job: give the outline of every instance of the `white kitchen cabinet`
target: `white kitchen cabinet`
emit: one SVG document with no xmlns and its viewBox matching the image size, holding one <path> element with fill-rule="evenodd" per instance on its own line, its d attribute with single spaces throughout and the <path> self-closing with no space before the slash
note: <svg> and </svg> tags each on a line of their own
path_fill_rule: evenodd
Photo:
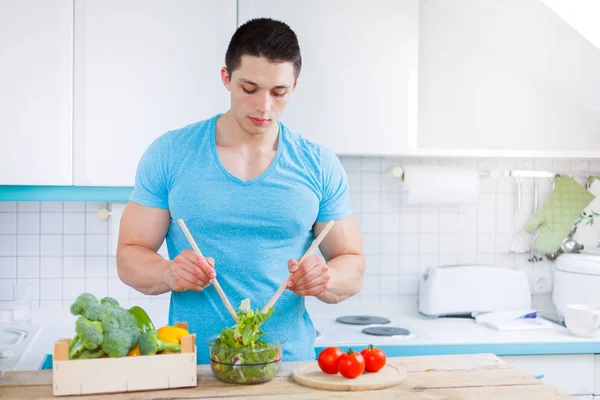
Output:
<svg viewBox="0 0 600 400">
<path fill-rule="evenodd" d="M 541 1 L 503 0 L 422 0 L 421 5 L 420 37 L 419 128 L 417 152 L 423 155 L 479 156 L 600 157 L 600 49 Z"/>
<path fill-rule="evenodd" d="M 600 355 L 596 354 L 594 356 L 594 363 L 595 367 L 594 372 L 594 395 L 599 396 L 600 396 Z"/>
<path fill-rule="evenodd" d="M 302 68 L 296 90 L 282 116 L 282 121 L 292 130 L 340 154 L 385 155 L 409 154 L 415 140 L 417 127 L 418 43 L 419 0 L 327 0 L 307 0 L 300 2 L 273 0 L 239 0 L 239 23 L 258 17 L 269 17 L 287 22 L 297 34 L 302 54 Z"/>
<path fill-rule="evenodd" d="M 72 185 L 72 116 L 73 0 L 0 0 L 0 185 Z"/>
<path fill-rule="evenodd" d="M 228 110 L 228 93 L 221 82 L 220 73 L 228 43 L 236 27 L 236 0 L 158 0 L 150 2 L 143 0 L 78 0 L 75 4 L 75 37 L 74 180 L 76 185 L 97 186 L 133 186 L 136 168 L 143 152 L 154 139 L 164 133 Z"/>
<path fill-rule="evenodd" d="M 594 354 L 559 354 L 557 355 L 538 355 L 516 356 L 500 356 L 501 359 L 518 369 L 536 376 L 542 376 L 541 381 L 571 395 L 586 396 L 590 396 L 594 394 L 595 365 Z"/>
</svg>

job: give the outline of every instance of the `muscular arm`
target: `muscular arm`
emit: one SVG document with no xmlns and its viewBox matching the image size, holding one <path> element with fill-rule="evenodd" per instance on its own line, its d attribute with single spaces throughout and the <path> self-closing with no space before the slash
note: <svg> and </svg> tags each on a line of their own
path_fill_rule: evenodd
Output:
<svg viewBox="0 0 600 400">
<path fill-rule="evenodd" d="M 170 262 L 161 256 L 157 252 L 163 242 L 170 224 L 170 212 L 165 209 L 152 208 L 129 202 L 126 207 L 120 223 L 120 228 L 117 252 L 117 263 L 118 275 L 123 282 L 144 294 L 151 295 L 161 294 L 172 290 L 165 279 L 170 267 Z"/>
<path fill-rule="evenodd" d="M 365 258 L 363 254 L 362 237 L 355 217 L 351 216 L 336 222 L 319 247 L 328 267 L 329 279 L 325 293 L 316 297 L 326 303 L 338 303 L 358 293 L 362 286 L 365 267 Z M 327 223 L 316 223 L 313 229 L 316 238 Z"/>
</svg>

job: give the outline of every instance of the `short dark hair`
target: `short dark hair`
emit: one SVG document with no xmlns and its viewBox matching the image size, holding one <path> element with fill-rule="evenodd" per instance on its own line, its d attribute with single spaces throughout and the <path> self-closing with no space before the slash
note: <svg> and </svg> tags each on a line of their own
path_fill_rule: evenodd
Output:
<svg viewBox="0 0 600 400">
<path fill-rule="evenodd" d="M 302 63 L 300 49 L 296 34 L 286 23 L 268 18 L 256 18 L 248 21 L 243 24 L 236 30 L 231 39 L 225 57 L 225 64 L 230 75 L 240 66 L 242 56 L 247 55 L 266 58 L 272 62 L 291 62 L 294 67 L 295 80 L 297 79 L 300 73 Z"/>
</svg>

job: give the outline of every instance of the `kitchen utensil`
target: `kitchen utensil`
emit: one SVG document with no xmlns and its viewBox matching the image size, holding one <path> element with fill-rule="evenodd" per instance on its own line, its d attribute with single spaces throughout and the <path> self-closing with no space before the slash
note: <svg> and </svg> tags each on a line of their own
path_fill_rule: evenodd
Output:
<svg viewBox="0 0 600 400">
<path fill-rule="evenodd" d="M 535 236 L 531 235 L 530 248 L 530 258 L 527 260 L 532 263 L 544 260 L 542 257 L 538 257 L 538 253 L 534 248 L 533 241 Z M 534 200 L 533 215 L 535 215 L 539 208 L 539 185 L 538 180 L 534 178 Z"/>
<path fill-rule="evenodd" d="M 225 305 L 231 316 L 232 316 L 236 323 L 239 323 L 239 319 L 235 311 L 221 287 L 216 278 L 215 277 L 212 281 L 220 297 Z M 186 237 L 196 254 L 203 257 L 201 252 L 183 220 L 180 218 L 178 222 Z"/>
<path fill-rule="evenodd" d="M 515 177 L 515 180 L 517 184 L 517 209 L 519 212 L 522 208 L 522 177 Z"/>
<path fill-rule="evenodd" d="M 448 316 L 470 316 L 474 312 L 484 312 L 531 309 L 531 291 L 525 271 L 493 266 L 475 265 L 456 265 L 454 266 L 444 266 L 427 269 L 421 278 L 419 287 L 418 308 L 421 314 L 433 317 Z"/>
<path fill-rule="evenodd" d="M 359 376 L 353 379 L 344 378 L 341 374 L 325 374 L 319 367 L 317 362 L 313 362 L 308 364 L 297 367 L 293 372 L 293 377 L 294 381 L 302 385 L 318 389 L 337 391 L 361 391 L 382 389 L 398 385 L 406 379 L 407 375 L 406 371 L 402 368 L 391 364 L 386 364 L 380 371 L 373 373 L 365 372 Z"/>
<path fill-rule="evenodd" d="M 581 251 L 584 247 L 576 241 L 573 237 L 575 234 L 577 230 L 577 226 L 575 226 L 569 233 L 568 235 L 563 242 L 562 241 L 561 248 L 562 252 L 567 253 L 575 253 Z"/>
<path fill-rule="evenodd" d="M 300 265 L 319 245 L 333 226 L 336 221 L 329 221 L 324 228 L 317 238 L 313 241 L 311 245 L 299 261 L 298 264 Z M 265 306 L 263 307 L 262 312 L 265 313 L 270 309 L 281 295 L 286 288 L 289 280 L 289 274 L 288 276 Z"/>
</svg>

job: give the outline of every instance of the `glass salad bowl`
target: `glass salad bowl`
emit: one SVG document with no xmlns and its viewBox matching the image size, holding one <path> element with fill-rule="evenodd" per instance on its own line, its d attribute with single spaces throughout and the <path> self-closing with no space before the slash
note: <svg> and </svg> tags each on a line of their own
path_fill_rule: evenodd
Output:
<svg viewBox="0 0 600 400">
<path fill-rule="evenodd" d="M 220 335 L 215 335 L 206 339 L 206 343 L 209 347 L 210 364 L 212 372 L 218 380 L 229 383 L 246 384 L 254 384 L 266 382 L 272 379 L 277 373 L 280 367 L 282 361 L 284 338 L 277 335 L 265 335 L 261 336 L 260 344 L 255 347 L 243 347 L 235 348 L 216 345 L 215 341 Z"/>
</svg>

